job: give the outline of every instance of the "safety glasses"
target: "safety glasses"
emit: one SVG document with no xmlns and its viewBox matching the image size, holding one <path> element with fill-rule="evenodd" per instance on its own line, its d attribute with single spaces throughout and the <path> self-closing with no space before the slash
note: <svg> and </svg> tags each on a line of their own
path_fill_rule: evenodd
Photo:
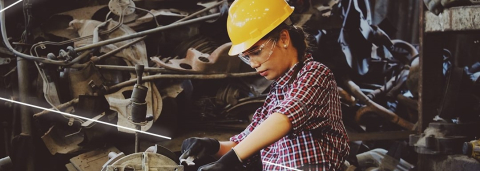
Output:
<svg viewBox="0 0 480 171">
<path fill-rule="evenodd" d="M 271 41 L 273 42 L 269 53 L 266 59 L 260 61 L 264 61 L 259 63 L 260 65 L 268 61 L 271 56 L 273 52 L 273 48 L 275 47 L 276 43 L 276 41 L 272 39 L 269 39 L 264 43 L 257 47 L 253 49 L 251 49 L 245 52 L 240 53 L 238 56 L 240 59 L 248 65 L 250 65 L 251 60 L 252 58 L 256 60 L 260 59 L 260 55 L 262 51 L 269 42 Z"/>
</svg>

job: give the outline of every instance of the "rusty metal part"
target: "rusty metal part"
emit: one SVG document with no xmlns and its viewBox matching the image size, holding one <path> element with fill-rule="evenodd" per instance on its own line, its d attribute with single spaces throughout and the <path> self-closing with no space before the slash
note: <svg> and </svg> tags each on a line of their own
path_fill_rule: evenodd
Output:
<svg viewBox="0 0 480 171">
<path fill-rule="evenodd" d="M 345 103 L 350 106 L 354 106 L 356 103 L 356 98 L 354 97 L 345 90 L 343 88 L 339 87 L 337 87 L 337 90 L 341 98 L 341 101 Z"/>
<path fill-rule="evenodd" d="M 367 95 L 370 99 L 373 99 L 378 96 L 384 94 L 389 97 L 395 97 L 396 95 L 400 90 L 400 89 L 402 86 L 406 81 L 406 77 L 408 76 L 410 67 L 406 66 L 398 75 L 391 78 L 385 85 L 380 88 L 377 89 Z"/>
<path fill-rule="evenodd" d="M 169 25 L 148 30 L 132 34 L 119 37 L 102 41 L 97 43 L 84 46 L 76 48 L 75 51 L 79 52 L 94 48 L 99 47 L 110 44 L 139 37 L 165 30 L 172 29 L 181 26 L 183 26 L 198 22 L 207 20 L 214 19 L 220 16 L 220 13 L 216 13 L 218 14 L 213 14 L 186 21 L 175 23 L 173 23 Z"/>
<path fill-rule="evenodd" d="M 355 121 L 360 122 L 362 115 L 368 112 L 373 112 L 393 123 L 398 125 L 408 130 L 413 130 L 415 125 L 406 120 L 398 116 L 398 115 L 382 106 L 369 99 L 360 89 L 360 87 L 350 80 L 344 80 L 348 90 L 352 93 L 352 95 L 365 105 L 356 111 Z"/>
<path fill-rule="evenodd" d="M 109 159 L 109 153 L 120 153 L 120 152 L 117 148 L 113 147 L 108 147 L 110 148 L 103 148 L 96 150 L 83 153 L 70 159 L 70 161 L 73 165 L 77 171 L 82 171 L 101 170 L 104 163 L 106 163 Z"/>
<path fill-rule="evenodd" d="M 200 52 L 195 49 L 189 48 L 184 59 L 172 59 L 167 62 L 169 63 L 164 62 L 157 57 L 150 58 L 154 62 L 162 67 L 173 70 L 180 71 L 190 71 L 202 73 L 226 73 L 238 70 L 241 61 L 236 58 L 232 57 L 228 55 L 228 51 L 231 47 L 231 43 L 226 43 L 218 48 L 209 55 Z"/>
<path fill-rule="evenodd" d="M 258 76 L 258 72 L 249 72 L 245 73 L 236 73 L 216 74 L 196 75 L 187 75 L 167 74 L 160 74 L 142 77 L 144 81 L 152 81 L 160 79 L 219 79 L 232 78 L 245 77 Z M 119 89 L 119 88 L 135 84 L 137 80 L 133 79 L 132 80 L 126 81 L 113 86 L 108 87 L 107 90 L 108 91 Z"/>
<path fill-rule="evenodd" d="M 400 102 L 399 103 L 404 105 L 408 108 L 414 110 L 418 110 L 418 101 L 404 96 L 405 95 L 399 94 L 398 94 L 396 99 Z"/>
<path fill-rule="evenodd" d="M 56 107 L 56 109 L 57 109 L 61 110 L 71 106 L 79 102 L 79 98 L 74 98 L 76 99 L 73 99 L 68 102 L 61 104 L 57 106 L 55 106 L 55 108 L 50 108 L 50 109 L 54 110 Z M 43 115 L 46 114 L 50 113 L 52 111 L 46 110 L 43 111 L 35 114 L 34 113 L 33 117 L 38 117 Z"/>
</svg>

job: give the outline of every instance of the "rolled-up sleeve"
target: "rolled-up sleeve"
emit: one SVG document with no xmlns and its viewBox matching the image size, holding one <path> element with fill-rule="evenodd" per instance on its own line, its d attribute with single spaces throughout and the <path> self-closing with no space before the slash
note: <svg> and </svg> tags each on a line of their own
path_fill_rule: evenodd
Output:
<svg viewBox="0 0 480 171">
<path fill-rule="evenodd" d="M 244 139 L 253 131 L 260 121 L 261 119 L 261 117 L 259 116 L 263 109 L 263 107 L 261 107 L 257 109 L 252 119 L 252 122 L 247 126 L 245 130 L 244 130 L 240 133 L 231 137 L 230 140 L 230 141 L 234 142 L 238 144 L 239 143 Z"/>
<path fill-rule="evenodd" d="M 287 116 L 291 122 L 294 134 L 299 131 L 304 130 L 306 125 L 314 118 L 321 120 L 323 120 L 322 117 L 326 119 L 325 113 L 313 112 L 309 112 L 313 108 L 324 108 L 328 102 L 328 93 L 332 92 L 332 87 L 330 82 L 332 81 L 331 72 L 323 67 L 313 65 L 308 67 L 306 72 L 303 72 L 291 86 L 291 88 L 280 103 L 273 107 L 273 112 L 283 114 Z"/>
</svg>

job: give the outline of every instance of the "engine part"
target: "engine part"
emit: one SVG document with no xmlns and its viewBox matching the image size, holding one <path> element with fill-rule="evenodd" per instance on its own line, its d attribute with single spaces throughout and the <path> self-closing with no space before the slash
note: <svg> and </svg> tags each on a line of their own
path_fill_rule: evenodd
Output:
<svg viewBox="0 0 480 171">
<path fill-rule="evenodd" d="M 413 165 L 402 159 L 398 160 L 388 155 L 387 154 L 387 150 L 381 149 L 374 149 L 367 152 L 362 153 L 357 155 L 358 165 L 359 163 L 359 168 L 363 168 L 370 171 L 390 170 L 407 171 L 413 169 Z"/>
<path fill-rule="evenodd" d="M 134 67 L 136 67 L 137 80 L 137 84 L 135 85 L 131 96 L 132 106 L 131 117 L 133 122 L 138 124 L 146 121 L 146 112 L 147 108 L 146 105 L 145 100 L 148 90 L 148 88 L 142 85 L 142 77 L 144 69 L 144 65 L 138 65 L 138 64 Z"/>
<path fill-rule="evenodd" d="M 461 154 L 462 152 L 463 143 L 474 138 L 479 136 L 477 132 L 470 130 L 480 130 L 480 123 L 449 123 L 433 122 L 429 124 L 429 127 L 420 135 L 416 135 L 412 134 L 409 138 L 409 145 L 414 146 L 417 153 L 424 154 Z"/>
<path fill-rule="evenodd" d="M 228 55 L 228 51 L 231 47 L 231 43 L 226 43 L 218 48 L 210 54 L 204 54 L 197 50 L 192 48 L 188 49 L 186 55 L 184 59 L 171 59 L 168 63 L 164 62 L 157 57 L 150 58 L 160 66 L 169 69 L 180 71 L 194 72 L 201 73 L 228 73 L 240 70 L 239 69 L 240 61 L 238 58 L 234 58 Z"/>
<path fill-rule="evenodd" d="M 130 94 L 133 90 L 133 86 L 129 86 L 125 87 L 114 93 L 105 95 L 105 97 L 109 103 L 111 110 L 118 112 L 118 118 L 117 125 L 119 125 L 131 128 L 135 128 L 135 125 L 128 120 L 131 115 L 131 102 L 129 97 L 124 96 Z M 146 86 L 149 87 L 146 99 L 147 107 L 147 115 L 153 115 L 153 121 L 156 121 L 160 115 L 162 108 L 162 99 L 158 90 L 155 86 Z M 142 126 L 141 130 L 146 131 L 150 129 L 153 123 L 154 122 L 148 122 L 146 125 Z M 118 129 L 119 131 L 124 132 L 132 133 L 134 132 L 119 128 Z M 150 83 L 146 83 L 146 85 L 150 85 Z"/>
<path fill-rule="evenodd" d="M 145 171 L 149 170 L 168 171 L 174 170 L 181 171 L 185 170 L 183 165 L 178 165 L 175 161 L 161 154 L 146 152 L 142 153 L 136 153 L 128 155 L 107 166 L 105 171 L 119 171 L 140 170 Z"/>
<path fill-rule="evenodd" d="M 111 153 L 118 153 L 123 154 L 117 148 L 113 147 L 108 147 L 110 148 L 104 148 L 91 151 L 81 154 L 70 159 L 70 161 L 73 166 L 76 170 L 77 171 L 86 171 L 97 170 L 101 170 L 103 165 L 108 161 L 109 161 L 109 157 Z"/>
<path fill-rule="evenodd" d="M 136 34 L 127 35 L 115 38 L 110 39 L 93 44 L 88 45 L 80 47 L 75 49 L 78 53 L 79 52 L 94 48 L 99 47 L 110 44 L 139 37 L 157 32 L 169 29 L 194 23 L 202 21 L 216 18 L 220 16 L 219 12 L 218 14 L 213 14 L 182 22 L 172 24 L 165 26 L 152 29 L 136 33 Z"/>
<path fill-rule="evenodd" d="M 146 118 L 147 106 L 145 100 L 147 94 L 148 88 L 142 85 L 142 77 L 144 69 L 144 65 L 137 65 L 139 64 L 135 65 L 135 66 L 137 78 L 137 83 L 134 87 L 131 98 L 131 106 L 132 104 L 131 113 L 131 120 L 135 125 L 136 130 L 141 130 L 141 125 L 146 123 Z M 138 132 L 135 132 L 135 152 L 139 152 L 140 145 L 139 134 Z"/>
<path fill-rule="evenodd" d="M 470 157 L 474 158 L 479 161 L 480 161 L 480 140 L 473 140 L 469 142 L 465 142 L 462 149 L 463 154 L 464 154 Z"/>
</svg>

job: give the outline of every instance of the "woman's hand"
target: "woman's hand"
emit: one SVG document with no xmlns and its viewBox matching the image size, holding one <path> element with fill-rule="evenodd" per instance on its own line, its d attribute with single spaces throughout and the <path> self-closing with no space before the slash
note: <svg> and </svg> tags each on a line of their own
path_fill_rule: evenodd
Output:
<svg viewBox="0 0 480 171">
<path fill-rule="evenodd" d="M 192 137 L 194 138 L 189 138 L 183 141 L 181 148 L 182 155 L 178 158 L 181 159 L 179 160 L 186 159 L 191 156 L 195 159 L 201 159 L 206 157 L 215 155 L 219 150 L 220 148 L 220 144 L 218 140 L 211 138 L 204 138 Z"/>
<path fill-rule="evenodd" d="M 242 164 L 242 163 L 238 157 L 233 149 L 232 149 L 223 156 L 217 161 L 200 167 L 198 170 L 199 171 L 227 171 L 225 170 L 232 171 L 238 171 L 245 170 L 245 169 Z"/>
</svg>

